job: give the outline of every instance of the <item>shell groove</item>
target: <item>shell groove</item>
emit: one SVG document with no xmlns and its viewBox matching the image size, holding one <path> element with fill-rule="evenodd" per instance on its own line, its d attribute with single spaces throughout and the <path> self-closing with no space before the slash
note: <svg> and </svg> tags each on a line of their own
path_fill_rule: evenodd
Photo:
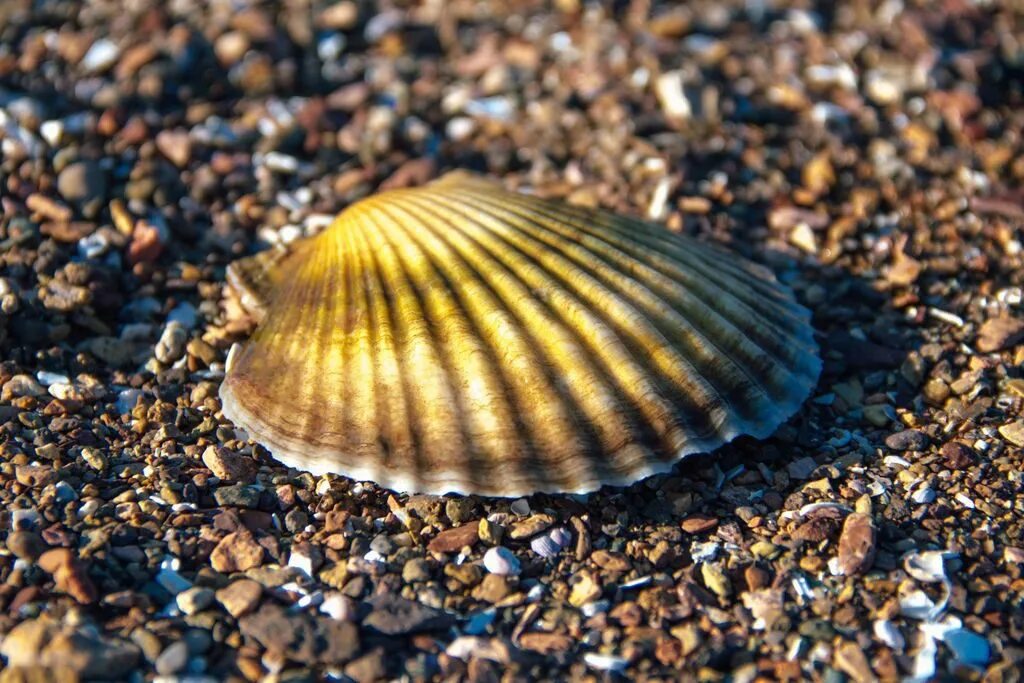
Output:
<svg viewBox="0 0 1024 683">
<path fill-rule="evenodd" d="M 721 250 L 634 219 L 520 195 L 465 173 L 453 173 L 424 187 L 389 191 L 352 204 L 322 233 L 281 254 L 255 256 L 232 265 L 228 278 L 262 315 L 251 340 L 233 350 L 221 392 L 223 413 L 287 465 L 317 473 L 336 473 L 402 491 L 518 496 L 542 491 L 584 493 L 608 484 L 625 485 L 668 469 L 686 454 L 711 451 L 741 434 L 764 438 L 796 410 L 815 386 L 821 367 L 807 311 L 763 269 Z"/>
</svg>

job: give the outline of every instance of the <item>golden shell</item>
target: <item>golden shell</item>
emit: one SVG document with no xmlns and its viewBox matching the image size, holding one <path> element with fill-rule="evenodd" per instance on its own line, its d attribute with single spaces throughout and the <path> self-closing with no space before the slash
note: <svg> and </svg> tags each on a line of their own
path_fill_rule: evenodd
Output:
<svg viewBox="0 0 1024 683">
<path fill-rule="evenodd" d="M 769 273 L 728 253 L 645 222 L 505 191 L 489 181 L 459 171 L 421 188 L 388 191 L 351 205 L 323 232 L 282 252 L 269 252 L 232 264 L 228 278 L 262 319 L 250 341 L 232 350 L 220 394 L 224 414 L 287 465 L 316 473 L 335 473 L 401 491 L 516 496 L 540 492 L 584 493 L 606 485 L 626 485 L 668 469 L 686 454 L 711 451 L 741 434 L 765 437 L 800 406 L 816 383 L 821 368 L 808 313 Z"/>
</svg>

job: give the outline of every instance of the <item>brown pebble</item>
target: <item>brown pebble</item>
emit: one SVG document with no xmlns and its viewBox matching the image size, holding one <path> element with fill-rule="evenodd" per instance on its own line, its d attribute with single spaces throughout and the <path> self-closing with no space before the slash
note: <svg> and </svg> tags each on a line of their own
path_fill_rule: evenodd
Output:
<svg viewBox="0 0 1024 683">
<path fill-rule="evenodd" d="M 215 546 L 210 556 L 210 563 L 216 571 L 223 573 L 230 573 L 247 570 L 261 565 L 264 558 L 264 549 L 246 529 L 228 534 Z"/>
<path fill-rule="evenodd" d="M 478 534 L 479 522 L 471 522 L 464 525 L 443 531 L 430 541 L 427 547 L 430 552 L 446 553 L 455 552 L 466 546 L 471 546 L 477 542 L 479 538 Z"/>
<path fill-rule="evenodd" d="M 870 515 L 859 513 L 852 513 L 847 517 L 840 535 L 838 547 L 838 555 L 839 573 L 848 576 L 860 574 L 870 569 L 874 561 L 876 548 L 876 529 Z"/>
</svg>

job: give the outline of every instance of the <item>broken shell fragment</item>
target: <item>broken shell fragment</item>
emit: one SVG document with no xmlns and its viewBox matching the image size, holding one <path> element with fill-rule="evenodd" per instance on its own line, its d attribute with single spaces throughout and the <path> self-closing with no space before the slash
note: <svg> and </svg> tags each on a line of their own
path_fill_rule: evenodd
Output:
<svg viewBox="0 0 1024 683">
<path fill-rule="evenodd" d="M 626 485 L 669 469 L 685 455 L 711 451 L 742 434 L 765 438 L 800 406 L 816 383 L 821 366 L 807 312 L 768 272 L 722 250 L 643 221 L 508 192 L 495 183 L 457 171 L 421 188 L 386 191 L 350 206 L 321 234 L 232 264 L 228 279 L 260 322 L 251 339 L 232 350 L 220 393 L 224 414 L 287 465 L 316 473 L 335 473 L 402 491 L 514 496 L 543 492 L 585 493 L 606 485 Z"/>
</svg>

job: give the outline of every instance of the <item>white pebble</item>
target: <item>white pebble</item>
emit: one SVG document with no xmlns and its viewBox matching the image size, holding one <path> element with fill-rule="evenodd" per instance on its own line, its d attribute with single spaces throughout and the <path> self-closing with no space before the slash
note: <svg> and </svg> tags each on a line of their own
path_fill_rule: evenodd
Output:
<svg viewBox="0 0 1024 683">
<path fill-rule="evenodd" d="M 191 615 L 203 610 L 213 602 L 214 596 L 214 592 L 210 589 L 205 587 L 195 586 L 178 593 L 176 597 L 176 603 L 179 609 L 186 615 Z"/>
<path fill-rule="evenodd" d="M 621 657 L 588 652 L 584 654 L 583 658 L 585 663 L 590 667 L 597 670 L 619 672 L 624 671 L 628 665 L 628 660 Z"/>
<path fill-rule="evenodd" d="M 500 575 L 510 575 L 514 576 L 519 574 L 521 570 L 520 562 L 510 550 L 504 547 L 497 546 L 491 548 L 484 554 L 483 561 L 484 566 L 490 573 Z"/>
<path fill-rule="evenodd" d="M 82 67 L 88 72 L 93 73 L 104 71 L 112 66 L 117 61 L 119 54 L 119 49 L 115 43 L 108 39 L 100 39 L 93 43 L 83 58 L 81 62 Z"/>
<path fill-rule="evenodd" d="M 50 120 L 42 123 L 40 127 L 40 134 L 47 142 L 51 147 L 55 147 L 59 145 L 63 137 L 64 129 L 64 123 L 60 120 Z"/>
<path fill-rule="evenodd" d="M 911 494 L 912 501 L 916 504 L 927 504 L 933 502 L 936 498 L 936 494 L 933 489 L 926 487 L 917 489 Z"/>
<path fill-rule="evenodd" d="M 675 70 L 661 74 L 655 81 L 655 92 L 663 111 L 668 118 L 674 121 L 684 121 L 690 118 L 692 114 L 692 109 L 689 101 L 684 92 L 683 77 L 682 71 Z"/>
<path fill-rule="evenodd" d="M 877 619 L 873 625 L 873 630 L 876 638 L 894 651 L 899 652 L 905 647 L 905 639 L 897 626 L 887 619 Z"/>
<path fill-rule="evenodd" d="M 326 614 L 339 621 L 354 621 L 357 615 L 357 610 L 354 601 L 341 593 L 336 591 L 325 594 L 319 609 L 321 613 Z"/>
<path fill-rule="evenodd" d="M 519 498 L 511 504 L 510 509 L 513 513 L 522 516 L 528 515 L 531 511 L 529 503 L 525 498 Z"/>
<path fill-rule="evenodd" d="M 36 373 L 36 377 L 40 384 L 47 387 L 57 383 L 70 384 L 70 379 L 66 376 L 61 374 L 44 371 L 40 371 Z"/>
<path fill-rule="evenodd" d="M 465 117 L 455 117 L 450 119 L 446 127 L 446 134 L 448 138 L 456 142 L 465 141 L 473 134 L 476 128 L 476 124 L 471 118 Z"/>
</svg>

